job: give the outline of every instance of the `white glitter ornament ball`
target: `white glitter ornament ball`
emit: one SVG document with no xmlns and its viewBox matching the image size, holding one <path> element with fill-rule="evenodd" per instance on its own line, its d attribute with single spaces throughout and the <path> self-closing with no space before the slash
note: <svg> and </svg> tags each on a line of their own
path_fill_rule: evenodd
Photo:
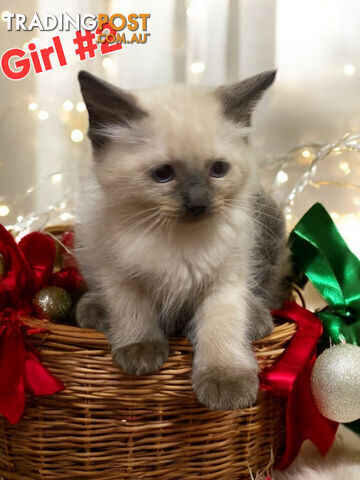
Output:
<svg viewBox="0 0 360 480">
<path fill-rule="evenodd" d="M 352 422 L 360 418 L 360 347 L 352 344 L 339 344 L 324 351 L 317 359 L 313 368 L 311 379 L 311 389 L 317 407 L 321 414 L 327 418 L 340 423 Z"/>
</svg>

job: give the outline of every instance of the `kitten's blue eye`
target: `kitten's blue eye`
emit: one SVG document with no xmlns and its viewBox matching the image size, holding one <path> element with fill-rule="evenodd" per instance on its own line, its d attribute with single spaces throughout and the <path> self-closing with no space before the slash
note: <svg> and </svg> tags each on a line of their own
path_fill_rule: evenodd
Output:
<svg viewBox="0 0 360 480">
<path fill-rule="evenodd" d="M 153 179 L 157 182 L 162 183 L 170 182 L 175 176 L 175 172 L 172 166 L 167 164 L 165 164 L 153 170 L 151 174 Z"/>
<path fill-rule="evenodd" d="M 214 177 L 215 178 L 220 178 L 225 176 L 228 172 L 230 167 L 228 163 L 223 161 L 216 161 L 211 165 L 210 170 L 210 176 Z"/>
</svg>

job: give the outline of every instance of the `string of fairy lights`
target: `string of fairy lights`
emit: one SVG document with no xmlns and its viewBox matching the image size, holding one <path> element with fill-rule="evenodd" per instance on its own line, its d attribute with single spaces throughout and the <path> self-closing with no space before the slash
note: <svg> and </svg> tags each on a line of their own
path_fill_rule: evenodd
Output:
<svg viewBox="0 0 360 480">
<path fill-rule="evenodd" d="M 82 143 L 85 137 L 86 124 L 87 120 L 85 103 L 82 101 L 74 102 L 70 99 L 64 99 L 57 108 L 56 114 L 65 125 L 68 130 L 69 140 L 76 144 Z M 0 200 L 0 217 L 8 217 L 21 197 L 28 195 L 32 195 L 39 185 L 45 182 L 49 182 L 53 185 L 60 184 L 63 180 L 63 174 L 59 172 L 55 173 L 43 179 L 35 186 L 29 187 L 25 193 L 17 196 L 13 201 L 11 205 L 1 202 L 2 198 Z M 32 99 L 29 101 L 24 98 L 21 105 L 17 102 L 16 106 L 26 106 L 29 113 L 35 119 L 41 122 L 47 121 L 54 113 L 43 107 L 40 102 Z M 62 221 L 69 221 L 73 216 L 68 212 L 63 211 L 67 203 L 63 201 L 58 206 L 50 205 L 46 208 L 49 212 L 58 210 L 62 211 Z M 23 214 L 16 217 L 17 225 L 22 225 L 26 230 L 32 224 L 38 220 L 37 215 L 31 214 L 26 216 L 26 225 L 22 223 L 25 221 Z M 38 37 L 33 37 L 22 46 L 23 50 L 29 52 L 28 47 L 29 43 L 34 43 L 39 48 L 41 41 Z M 112 68 L 112 58 L 106 58 L 102 60 L 102 64 L 105 69 Z M 5 10 L 0 13 L 0 19 L 4 21 L 10 12 Z"/>
<path fill-rule="evenodd" d="M 347 213 L 340 213 L 332 210 L 330 214 L 352 250 L 360 257 L 360 247 L 358 240 L 360 232 L 360 185 L 354 183 L 350 176 L 352 171 L 350 163 L 342 159 L 337 163 L 340 176 L 338 181 L 315 178 L 320 165 L 333 156 L 340 156 L 347 152 L 354 152 L 360 161 L 360 133 L 352 134 L 348 133 L 336 142 L 328 144 L 313 143 L 308 145 L 302 145 L 293 149 L 285 155 L 274 156 L 267 159 L 267 163 L 276 165 L 277 170 L 271 190 L 276 190 L 283 184 L 288 183 L 290 179 L 286 170 L 295 163 L 303 167 L 303 174 L 292 182 L 292 188 L 285 200 L 284 210 L 289 226 L 294 223 L 293 212 L 294 204 L 298 197 L 308 185 L 318 187 L 330 185 L 347 189 L 350 192 L 355 192 L 352 196 L 352 202 Z M 58 203 L 54 203 L 45 207 L 42 212 L 32 212 L 26 215 L 18 214 L 15 224 L 6 226 L 15 234 L 22 236 L 34 230 L 42 230 L 48 225 L 61 223 L 68 224 L 74 222 L 74 193 L 70 187 L 65 189 Z M 19 205 L 27 196 L 32 195 L 43 186 L 50 185 L 54 187 L 58 185 L 67 185 L 75 170 L 70 168 L 65 172 L 56 172 L 42 179 L 35 185 L 27 189 L 25 193 L 16 197 L 12 206 L 15 211 Z M 8 214 L 6 205 L 0 205 L 0 214 L 2 207 L 6 209 L 4 213 Z"/>
</svg>

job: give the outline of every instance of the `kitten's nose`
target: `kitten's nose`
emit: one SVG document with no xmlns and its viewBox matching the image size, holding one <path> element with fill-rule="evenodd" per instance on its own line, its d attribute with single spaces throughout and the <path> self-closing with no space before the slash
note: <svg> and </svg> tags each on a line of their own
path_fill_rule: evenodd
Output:
<svg viewBox="0 0 360 480">
<path fill-rule="evenodd" d="M 200 214 L 204 213 L 207 208 L 207 206 L 205 205 L 199 205 L 187 204 L 186 207 L 187 212 L 195 216 L 202 215 Z"/>
<path fill-rule="evenodd" d="M 206 211 L 210 204 L 210 194 L 209 189 L 202 177 L 198 178 L 196 177 L 188 180 L 183 187 L 183 205 L 188 215 L 193 217 L 202 215 Z"/>
</svg>

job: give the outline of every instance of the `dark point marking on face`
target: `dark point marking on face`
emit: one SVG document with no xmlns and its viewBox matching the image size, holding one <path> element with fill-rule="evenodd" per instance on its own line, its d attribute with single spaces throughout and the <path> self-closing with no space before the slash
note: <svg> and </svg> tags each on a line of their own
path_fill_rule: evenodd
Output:
<svg viewBox="0 0 360 480">
<path fill-rule="evenodd" d="M 185 218 L 189 219 L 201 217 L 210 212 L 214 198 L 217 190 L 216 183 L 221 182 L 223 178 L 227 176 L 231 169 L 230 163 L 221 158 L 209 160 L 204 166 L 203 170 L 197 169 L 190 169 L 182 166 L 182 162 L 178 160 L 170 160 L 151 169 L 148 173 L 154 181 L 159 184 L 168 184 L 167 188 L 163 191 L 165 196 L 170 195 L 175 199 L 178 204 L 179 211 Z M 159 185 L 159 189 L 163 188 Z"/>
<path fill-rule="evenodd" d="M 202 171 L 198 173 L 192 173 L 184 176 L 182 180 L 179 183 L 179 188 L 182 199 L 185 212 L 187 215 L 196 217 L 206 212 L 206 211 L 210 206 L 213 195 L 213 191 L 207 177 Z"/>
</svg>

